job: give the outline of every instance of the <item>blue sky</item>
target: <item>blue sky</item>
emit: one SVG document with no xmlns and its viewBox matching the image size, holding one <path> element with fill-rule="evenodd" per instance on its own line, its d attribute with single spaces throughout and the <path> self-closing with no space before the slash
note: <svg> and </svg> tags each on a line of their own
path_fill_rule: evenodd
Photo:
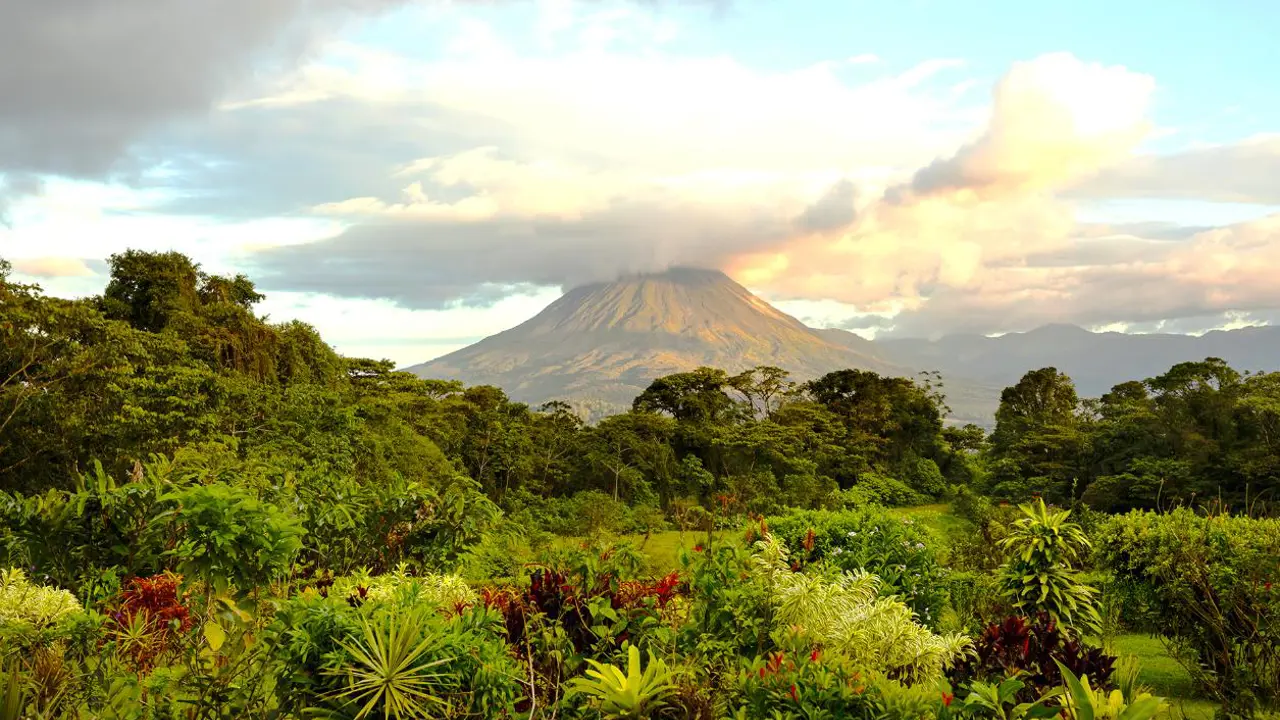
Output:
<svg viewBox="0 0 1280 720">
<path fill-rule="evenodd" d="M 1280 99 L 1274 89 L 1280 7 L 1248 2 L 769 2 L 628 2 L 540 0 L 483 3 L 388 0 L 233 0 L 120 7 L 105 0 L 0 7 L 0 62 L 32 70 L 0 78 L 0 204 L 0 254 L 53 294 L 80 295 L 101 289 L 106 256 L 128 247 L 182 250 L 216 272 L 246 272 L 267 291 L 270 317 L 310 321 L 344 353 L 420 362 L 528 318 L 570 285 L 683 264 L 716 267 L 809 323 L 894 335 L 1020 331 L 1053 321 L 1133 331 L 1195 331 L 1271 322 L 1280 303 L 1271 275 L 1280 258 Z"/>
</svg>

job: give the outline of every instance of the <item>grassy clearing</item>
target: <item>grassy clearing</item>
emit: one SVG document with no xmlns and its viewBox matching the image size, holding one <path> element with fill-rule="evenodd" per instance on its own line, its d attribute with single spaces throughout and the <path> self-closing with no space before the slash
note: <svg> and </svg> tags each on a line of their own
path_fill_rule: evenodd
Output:
<svg viewBox="0 0 1280 720">
<path fill-rule="evenodd" d="M 909 517 L 921 525 L 933 531 L 942 539 L 947 540 L 973 531 L 974 527 L 969 521 L 953 514 L 950 505 L 943 503 L 890 509 L 889 514 L 900 517 Z"/>
<path fill-rule="evenodd" d="M 1153 693 L 1166 698 L 1170 705 L 1171 714 L 1176 718 L 1184 717 L 1190 720 L 1210 720 L 1213 716 L 1217 706 L 1211 701 L 1199 697 L 1192 679 L 1184 667 L 1169 655 L 1161 639 L 1143 634 L 1124 634 L 1116 637 L 1110 641 L 1108 650 L 1117 656 L 1136 655 L 1141 662 L 1140 681 L 1151 688 Z"/>
<path fill-rule="evenodd" d="M 617 539 L 634 544 L 645 557 L 648 571 L 655 576 L 664 575 L 680 568 L 680 553 L 685 550 L 692 551 L 695 546 L 707 544 L 707 533 L 699 531 L 682 532 L 674 530 L 653 533 L 647 540 L 641 534 L 621 536 Z M 712 543 L 737 542 L 742 535 L 735 531 L 718 531 L 713 534 Z M 555 541 L 561 548 L 584 543 L 583 537 L 563 537 Z"/>
</svg>

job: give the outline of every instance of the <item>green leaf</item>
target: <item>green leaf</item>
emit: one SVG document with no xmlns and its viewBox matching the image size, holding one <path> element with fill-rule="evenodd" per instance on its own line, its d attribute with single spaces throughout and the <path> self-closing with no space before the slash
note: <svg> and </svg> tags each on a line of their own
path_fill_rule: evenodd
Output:
<svg viewBox="0 0 1280 720">
<path fill-rule="evenodd" d="M 215 622 L 210 621 L 204 625 L 203 632 L 205 638 L 210 648 L 215 652 L 221 648 L 226 639 L 226 632 Z"/>
</svg>

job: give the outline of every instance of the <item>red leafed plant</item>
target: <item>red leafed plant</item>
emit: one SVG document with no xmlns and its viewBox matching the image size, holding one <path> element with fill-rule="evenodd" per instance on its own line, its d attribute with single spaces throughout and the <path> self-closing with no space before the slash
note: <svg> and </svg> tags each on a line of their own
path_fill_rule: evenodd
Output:
<svg viewBox="0 0 1280 720">
<path fill-rule="evenodd" d="M 193 622 L 190 611 L 186 604 L 186 594 L 180 592 L 181 576 L 170 573 L 146 578 L 133 578 L 121 593 L 117 608 L 111 615 L 116 637 L 141 670 L 150 667 L 157 656 L 168 650 L 181 635 L 191 629 Z"/>
<path fill-rule="evenodd" d="M 634 581 L 620 583 L 618 590 L 611 599 L 611 604 L 615 609 L 634 607 L 646 598 L 654 598 L 660 608 L 665 607 L 676 594 L 680 583 L 680 577 L 678 572 L 673 572 L 653 583 Z"/>
<path fill-rule="evenodd" d="M 1066 633 L 1046 613 L 1039 613 L 1033 618 L 1011 616 L 999 623 L 991 625 L 975 639 L 973 654 L 956 664 L 948 673 L 953 686 L 974 680 L 997 680 L 1016 674 L 1026 684 L 1019 697 L 1031 702 L 1047 690 L 1061 685 L 1062 677 L 1055 660 L 1060 662 L 1078 676 L 1088 676 L 1094 687 L 1109 688 L 1115 659 L 1099 648 L 1086 646 Z"/>
</svg>

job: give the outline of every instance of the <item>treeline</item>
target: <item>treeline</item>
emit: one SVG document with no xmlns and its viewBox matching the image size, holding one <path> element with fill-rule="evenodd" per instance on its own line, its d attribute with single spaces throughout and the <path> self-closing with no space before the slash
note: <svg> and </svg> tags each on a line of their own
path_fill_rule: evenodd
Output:
<svg viewBox="0 0 1280 720">
<path fill-rule="evenodd" d="M 208 275 L 182 254 L 130 251 L 110 258 L 110 280 L 101 296 L 76 300 L 47 297 L 37 287 L 11 282 L 0 265 L 0 334 L 0 485 L 29 493 L 68 486 L 96 460 L 118 475 L 155 456 L 178 456 L 187 472 L 247 476 L 266 486 L 311 477 L 331 488 L 416 481 L 437 488 L 466 485 L 506 509 L 546 517 L 557 515 L 556 500 L 589 491 L 630 506 L 671 509 L 696 505 L 763 514 L 785 507 L 835 507 L 873 502 L 906 506 L 942 496 L 954 486 L 970 486 L 991 496 L 1021 501 L 1036 493 L 1063 505 L 1082 501 L 1100 509 L 1148 508 L 1214 499 L 1233 505 L 1272 500 L 1277 484 L 1277 439 L 1280 435 L 1280 374 L 1242 375 L 1216 359 L 1180 364 L 1155 379 L 1121 384 L 1098 400 L 1079 400 L 1069 378 L 1050 368 L 1030 372 L 1002 395 L 995 431 L 949 426 L 941 377 L 927 373 L 910 380 L 850 368 L 800 384 L 779 368 L 761 367 L 735 375 L 709 367 L 657 379 L 635 401 L 631 410 L 588 426 L 563 402 L 531 408 L 494 387 L 419 379 L 383 361 L 339 357 L 309 325 L 271 323 L 253 312 L 262 297 L 248 278 Z"/>
</svg>

